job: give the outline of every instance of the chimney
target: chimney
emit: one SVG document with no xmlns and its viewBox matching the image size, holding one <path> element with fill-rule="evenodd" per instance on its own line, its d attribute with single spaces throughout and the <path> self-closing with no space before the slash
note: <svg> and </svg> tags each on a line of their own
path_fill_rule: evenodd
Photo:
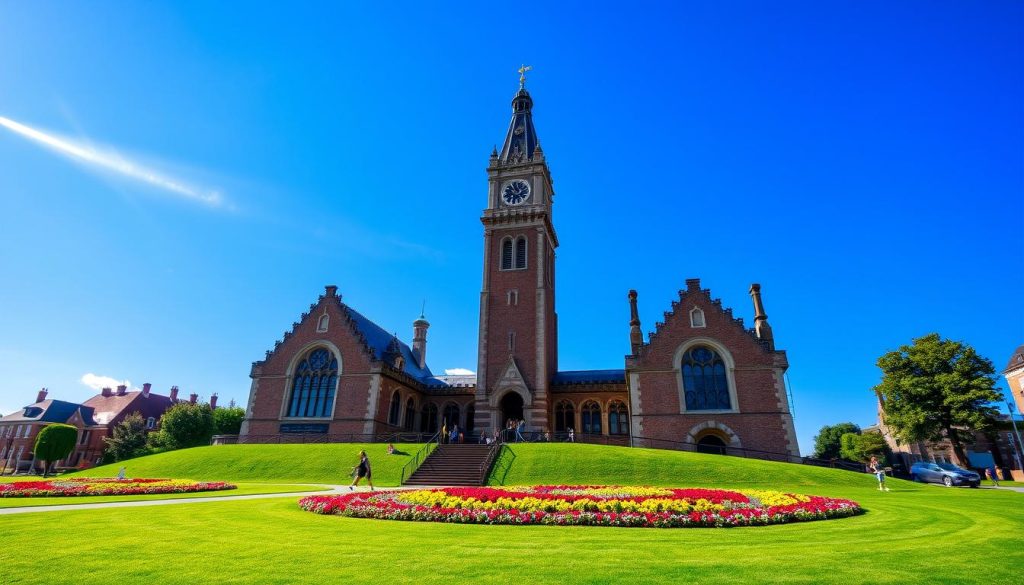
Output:
<svg viewBox="0 0 1024 585">
<path fill-rule="evenodd" d="M 112 389 L 108 387 L 104 387 L 101 391 L 101 395 L 105 397 L 109 397 L 113 395 L 113 393 Z"/>
<path fill-rule="evenodd" d="M 194 404 L 197 402 L 198 398 L 198 394 L 196 393 L 191 393 L 190 396 L 190 403 Z"/>
<path fill-rule="evenodd" d="M 144 383 L 142 387 L 142 394 L 143 398 L 148 398 L 150 394 L 151 388 L 151 383 Z"/>
<path fill-rule="evenodd" d="M 170 390 L 170 392 L 169 397 L 172 402 L 177 402 L 178 400 L 178 396 L 179 388 L 176 386 L 172 386 Z"/>
<path fill-rule="evenodd" d="M 215 393 L 211 395 L 211 397 L 209 403 L 211 410 L 216 409 L 217 405 L 217 401 L 218 397 L 216 393 Z"/>
<path fill-rule="evenodd" d="M 125 395 L 127 390 L 127 386 L 123 384 L 117 386 L 117 396 L 123 396 Z"/>
<path fill-rule="evenodd" d="M 413 351 L 418 355 L 418 364 L 420 368 L 424 368 L 426 363 L 426 355 L 427 331 L 430 325 L 422 311 L 420 317 L 414 321 L 413 325 L 414 329 L 414 335 L 412 347 Z"/>
<path fill-rule="evenodd" d="M 643 334 L 641 328 L 641 323 L 638 316 L 637 297 L 637 290 L 630 290 L 628 294 L 630 309 L 630 340 L 632 355 L 637 355 L 643 344 Z"/>
<path fill-rule="evenodd" d="M 332 298 L 337 296 L 337 285 L 325 285 L 325 292 L 327 297 Z"/>
<path fill-rule="evenodd" d="M 686 282 L 687 292 L 695 292 L 700 291 L 700 278 L 694 278 L 692 279 L 686 279 L 685 284 Z"/>
<path fill-rule="evenodd" d="M 46 400 L 48 392 L 47 388 L 42 388 L 38 393 L 36 403 Z"/>
<path fill-rule="evenodd" d="M 753 300 L 755 315 L 755 332 L 758 338 L 767 341 L 769 348 L 773 350 L 775 349 L 772 331 L 767 319 L 764 309 L 761 296 L 761 288 L 758 283 L 751 284 L 749 292 Z"/>
</svg>

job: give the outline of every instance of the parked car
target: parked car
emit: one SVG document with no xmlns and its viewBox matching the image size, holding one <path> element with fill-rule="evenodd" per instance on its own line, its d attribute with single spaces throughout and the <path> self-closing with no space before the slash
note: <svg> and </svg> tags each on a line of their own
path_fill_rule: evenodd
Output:
<svg viewBox="0 0 1024 585">
<path fill-rule="evenodd" d="M 981 478 L 978 473 L 947 463 L 917 462 L 911 466 L 911 479 L 918 482 L 941 483 L 948 487 L 966 485 L 975 488 L 979 487 Z"/>
</svg>

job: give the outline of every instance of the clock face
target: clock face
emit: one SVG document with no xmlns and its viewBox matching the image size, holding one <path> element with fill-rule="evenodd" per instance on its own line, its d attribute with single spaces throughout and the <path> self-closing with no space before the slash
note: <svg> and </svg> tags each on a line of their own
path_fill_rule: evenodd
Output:
<svg viewBox="0 0 1024 585">
<path fill-rule="evenodd" d="M 530 188 L 529 183 L 523 180 L 517 179 L 509 182 L 505 185 L 502 191 L 502 199 L 508 205 L 519 205 L 523 203 L 528 199 L 530 192 Z"/>
</svg>

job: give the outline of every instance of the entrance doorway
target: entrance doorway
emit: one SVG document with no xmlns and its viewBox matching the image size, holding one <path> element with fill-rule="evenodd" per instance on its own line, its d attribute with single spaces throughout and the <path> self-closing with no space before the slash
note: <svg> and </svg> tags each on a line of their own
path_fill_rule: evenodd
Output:
<svg viewBox="0 0 1024 585">
<path fill-rule="evenodd" d="M 717 436 L 712 434 L 708 434 L 700 438 L 697 443 L 697 451 L 701 453 L 718 454 L 726 455 L 726 444 L 722 439 Z"/>
<path fill-rule="evenodd" d="M 507 424 L 510 419 L 519 420 L 524 420 L 524 404 L 523 399 L 520 394 L 514 391 L 510 391 L 503 396 L 499 404 L 501 411 L 502 418 L 501 420 L 502 428 L 506 428 Z"/>
</svg>

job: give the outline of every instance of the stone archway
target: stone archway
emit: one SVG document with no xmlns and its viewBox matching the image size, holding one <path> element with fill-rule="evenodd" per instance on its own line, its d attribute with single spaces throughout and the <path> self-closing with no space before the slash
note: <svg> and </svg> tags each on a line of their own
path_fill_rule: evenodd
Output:
<svg viewBox="0 0 1024 585">
<path fill-rule="evenodd" d="M 726 454 L 727 445 L 725 441 L 716 434 L 710 432 L 705 434 L 697 440 L 697 452 L 701 453 L 718 454 Z"/>
<path fill-rule="evenodd" d="M 524 420 L 524 401 L 521 395 L 515 391 L 509 391 L 500 399 L 499 404 L 502 429 L 510 419 L 519 420 Z"/>
<path fill-rule="evenodd" d="M 713 420 L 709 420 L 692 427 L 685 438 L 686 442 L 697 445 L 697 450 L 701 451 L 701 441 L 704 441 L 705 447 L 712 448 L 711 443 L 716 443 L 715 439 L 723 444 L 722 447 L 733 448 L 742 448 L 742 444 L 738 436 L 731 428 L 724 424 Z M 720 449 L 716 452 L 724 452 L 724 449 Z"/>
</svg>

